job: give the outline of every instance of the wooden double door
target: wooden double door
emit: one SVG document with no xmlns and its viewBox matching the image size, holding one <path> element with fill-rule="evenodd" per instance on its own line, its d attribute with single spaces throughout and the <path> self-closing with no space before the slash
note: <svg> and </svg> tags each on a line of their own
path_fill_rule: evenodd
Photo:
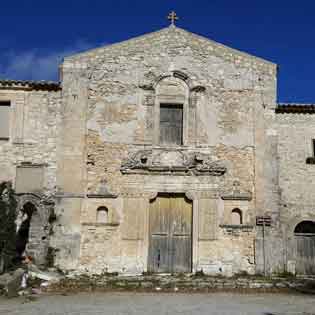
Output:
<svg viewBox="0 0 315 315">
<path fill-rule="evenodd" d="M 192 264 L 192 202 L 187 199 L 184 194 L 159 194 L 156 199 L 150 202 L 149 229 L 149 246 L 148 269 L 150 272 L 163 273 L 168 273 L 191 272 Z"/>
</svg>

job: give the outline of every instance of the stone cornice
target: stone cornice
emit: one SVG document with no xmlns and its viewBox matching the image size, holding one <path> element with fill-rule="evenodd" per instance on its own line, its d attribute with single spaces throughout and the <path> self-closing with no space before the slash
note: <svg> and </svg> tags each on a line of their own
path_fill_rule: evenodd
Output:
<svg viewBox="0 0 315 315">
<path fill-rule="evenodd" d="M 105 194 L 87 194 L 87 198 L 94 198 L 98 199 L 105 198 L 113 198 L 113 199 L 118 197 L 118 195 L 109 193 Z"/>
</svg>

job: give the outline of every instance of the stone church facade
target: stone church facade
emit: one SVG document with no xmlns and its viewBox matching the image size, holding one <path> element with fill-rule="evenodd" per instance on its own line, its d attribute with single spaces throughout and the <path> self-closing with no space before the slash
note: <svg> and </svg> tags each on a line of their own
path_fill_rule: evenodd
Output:
<svg viewBox="0 0 315 315">
<path fill-rule="evenodd" d="M 314 169 L 315 107 L 311 105 L 276 104 L 277 65 L 235 50 L 172 25 L 159 31 L 122 42 L 66 57 L 60 67 L 61 83 L 0 80 L 0 181 L 12 181 L 19 203 L 18 228 L 28 219 L 29 227 L 26 251 L 40 265 L 51 264 L 65 271 L 75 270 L 85 273 L 119 272 L 125 274 L 137 274 L 145 272 L 169 273 L 202 271 L 208 274 L 232 275 L 238 273 L 278 273 L 282 272 L 313 273 L 315 251 L 301 254 L 301 242 L 313 244 L 312 231 L 296 231 L 297 226 L 304 222 L 310 230 L 315 220 Z M 256 224 L 259 217 L 267 218 L 272 223 L 264 227 Z M 305 266 L 305 254 L 311 263 Z"/>
</svg>

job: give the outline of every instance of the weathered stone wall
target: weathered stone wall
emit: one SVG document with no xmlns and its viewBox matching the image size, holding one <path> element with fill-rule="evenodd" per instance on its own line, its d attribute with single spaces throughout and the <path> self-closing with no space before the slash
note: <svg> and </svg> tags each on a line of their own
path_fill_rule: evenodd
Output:
<svg viewBox="0 0 315 315">
<path fill-rule="evenodd" d="M 301 220 L 308 217 L 314 219 L 313 215 L 313 205 L 315 204 L 314 183 L 315 167 L 311 164 L 306 164 L 306 158 L 314 155 L 312 144 L 315 132 L 315 116 L 311 114 L 303 114 L 281 113 L 277 115 L 279 138 L 279 150 L 278 148 L 280 170 L 279 177 L 279 183 L 281 191 L 281 218 L 284 222 L 288 222 L 288 219 L 299 218 Z M 292 221 L 293 226 L 287 227 L 290 229 L 296 227 Z"/>
<path fill-rule="evenodd" d="M 284 232 L 283 246 L 284 248 L 284 257 L 287 269 L 291 269 L 288 265 L 293 264 L 295 259 L 294 254 L 295 253 L 293 240 L 294 230 L 297 224 L 304 220 L 315 221 L 314 205 L 315 205 L 314 185 L 315 169 L 314 165 L 306 163 L 306 159 L 314 155 L 312 144 L 312 140 L 315 134 L 315 116 L 311 114 L 291 113 L 278 113 L 277 117 L 279 140 L 278 152 L 279 166 L 279 183 L 281 195 L 280 212 L 281 227 Z"/>
<path fill-rule="evenodd" d="M 236 206 L 244 210 L 244 224 L 254 224 L 256 214 L 271 213 L 278 219 L 277 166 L 275 161 L 276 139 L 274 135 L 274 110 L 276 103 L 276 65 L 254 58 L 174 27 L 170 27 L 159 32 L 66 58 L 62 66 L 64 107 L 72 119 L 65 119 L 63 127 L 67 134 L 59 148 L 69 148 L 69 154 L 61 153 L 60 165 L 67 165 L 60 176 L 61 204 L 67 199 L 67 207 L 62 205 L 63 215 L 73 213 L 76 227 L 74 232 L 78 237 L 75 247 L 79 244 L 80 252 L 62 262 L 64 268 L 76 267 L 85 268 L 90 272 L 115 271 L 130 273 L 146 271 L 148 244 L 148 209 L 150 194 L 161 192 L 179 192 L 194 195 L 193 270 L 202 269 L 218 274 L 223 265 L 226 273 L 243 271 L 254 272 L 254 240 L 255 230 L 240 232 L 240 236 L 230 235 L 220 225 L 229 223 L 229 207 Z M 159 156 L 165 165 L 175 165 L 183 156 L 202 153 L 212 161 L 223 161 L 227 171 L 223 176 L 168 175 L 122 174 L 121 167 L 124 161 L 140 150 L 152 150 L 154 156 Z M 168 101 L 183 104 L 184 116 L 183 120 L 184 146 L 177 148 L 159 146 L 159 104 Z M 104 225 L 96 223 L 96 211 L 98 206 L 106 206 L 111 214 L 111 221 Z M 235 204 L 220 197 L 225 194 L 234 196 Z M 199 239 L 206 235 L 206 245 Z M 244 199 L 243 194 L 251 196 Z M 91 195 L 87 200 L 85 194 Z M 116 199 L 111 195 L 119 195 Z"/>
<path fill-rule="evenodd" d="M 9 180 L 15 182 L 16 171 L 16 167 L 24 163 L 36 164 L 45 166 L 44 183 L 44 190 L 46 194 L 54 194 L 56 183 L 56 145 L 58 129 L 58 121 L 60 114 L 60 106 L 61 96 L 60 92 L 36 91 L 30 91 L 11 88 L 13 89 L 0 90 L 0 100 L 11 101 L 10 132 L 10 141 L 0 141 L 0 181 Z"/>
<path fill-rule="evenodd" d="M 0 181 L 11 181 L 16 188 L 16 182 L 17 166 L 26 165 L 29 167 L 34 166 L 43 168 L 43 184 L 41 190 L 35 192 L 27 189 L 17 196 L 18 202 L 18 211 L 22 211 L 24 205 L 29 202 L 35 206 L 36 210 L 32 218 L 29 237 L 29 242 L 27 246 L 27 253 L 33 257 L 36 264 L 43 265 L 46 263 L 46 258 L 49 245 L 49 218 L 53 211 L 53 199 L 56 189 L 56 178 L 57 160 L 56 145 L 59 131 L 58 124 L 60 116 L 61 94 L 59 91 L 36 91 L 31 89 L 12 86 L 11 88 L 3 89 L 0 90 L 0 100 L 11 101 L 10 114 L 10 139 L 6 140 L 0 141 Z"/>
</svg>

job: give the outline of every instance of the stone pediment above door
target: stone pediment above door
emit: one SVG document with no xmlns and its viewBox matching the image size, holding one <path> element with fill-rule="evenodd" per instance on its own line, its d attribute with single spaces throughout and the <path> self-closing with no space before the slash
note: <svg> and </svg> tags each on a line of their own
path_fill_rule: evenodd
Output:
<svg viewBox="0 0 315 315">
<path fill-rule="evenodd" d="M 227 187 L 221 194 L 221 198 L 224 200 L 229 200 L 236 201 L 234 200 L 243 201 L 251 201 L 252 199 L 252 193 L 249 191 L 243 189 L 238 181 L 234 181 L 233 186 L 234 187 Z"/>
<path fill-rule="evenodd" d="M 130 153 L 127 159 L 122 162 L 121 169 L 121 173 L 126 174 L 145 174 L 182 175 L 193 176 L 191 175 L 200 176 L 204 175 L 213 176 L 221 176 L 225 174 L 227 169 L 222 161 L 215 160 L 208 154 L 196 152 L 187 152 L 183 150 L 162 149 L 153 149 L 151 150 L 141 150 Z"/>
</svg>

